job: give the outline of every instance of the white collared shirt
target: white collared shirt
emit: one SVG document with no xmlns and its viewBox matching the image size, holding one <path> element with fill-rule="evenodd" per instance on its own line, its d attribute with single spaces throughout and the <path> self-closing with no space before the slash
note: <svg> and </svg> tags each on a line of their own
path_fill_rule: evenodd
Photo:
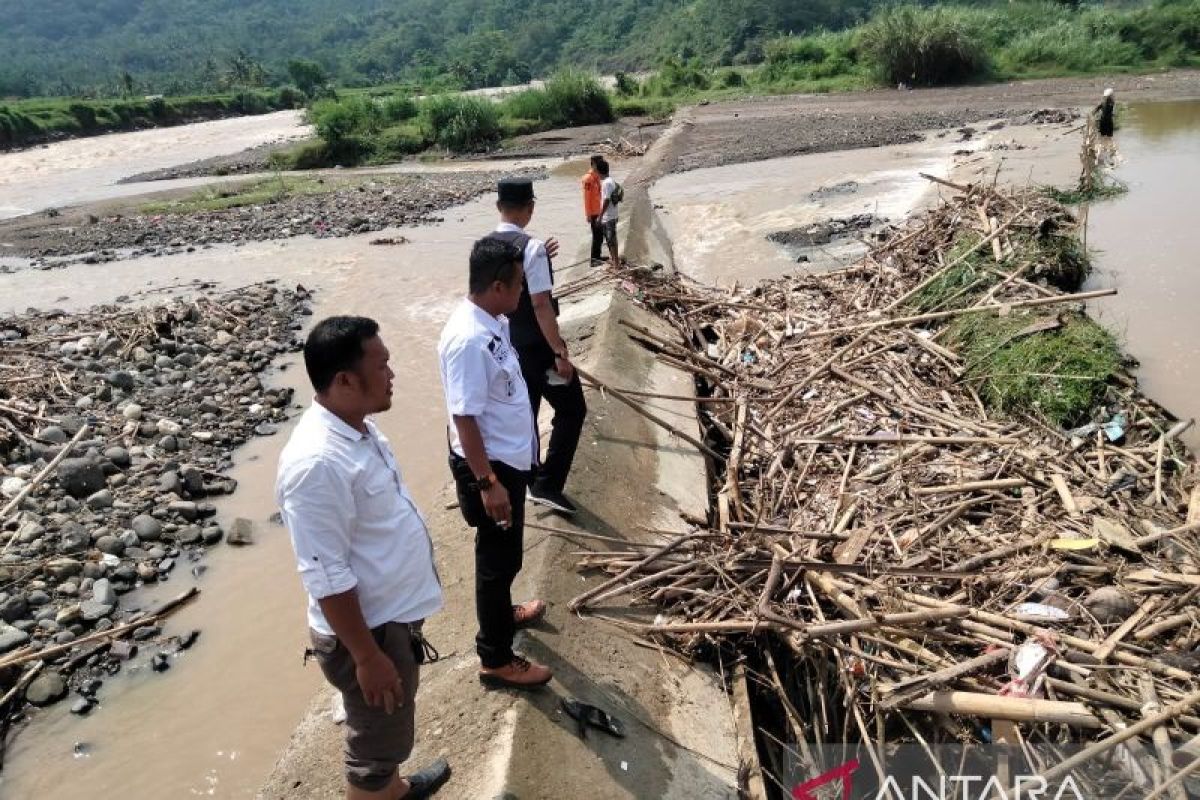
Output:
<svg viewBox="0 0 1200 800">
<path fill-rule="evenodd" d="M 544 242 L 536 238 L 530 238 L 525 248 L 523 264 L 526 284 L 530 295 L 552 291 L 553 287 L 549 257 Z M 524 229 L 514 224 L 502 222 L 497 226 L 495 233 L 525 233 Z"/>
<path fill-rule="evenodd" d="M 413 622 L 427 618 L 442 607 L 442 592 L 433 559 L 433 547 L 429 532 L 404 483 L 386 437 L 368 419 L 364 435 L 314 400 L 301 418 L 279 458 L 275 496 L 292 540 L 300 576 L 309 597 L 308 618 L 310 627 L 326 636 L 334 634 L 317 601 L 355 588 L 366 625 L 371 628 L 390 622 Z"/>
<path fill-rule="evenodd" d="M 517 355 L 511 343 L 508 318 L 492 316 L 465 297 L 452 313 L 441 334 L 438 347 L 441 376 L 450 423 L 451 450 L 465 458 L 453 420 L 455 416 L 475 417 L 489 460 L 500 461 L 518 470 L 527 471 L 536 463 L 538 448 L 530 400 Z"/>
<path fill-rule="evenodd" d="M 610 177 L 605 177 L 601 183 L 602 201 L 609 201 L 609 203 L 602 215 L 602 222 L 614 221 L 618 220 L 618 206 L 611 201 L 612 196 L 616 189 L 617 185 L 616 181 Z"/>
</svg>

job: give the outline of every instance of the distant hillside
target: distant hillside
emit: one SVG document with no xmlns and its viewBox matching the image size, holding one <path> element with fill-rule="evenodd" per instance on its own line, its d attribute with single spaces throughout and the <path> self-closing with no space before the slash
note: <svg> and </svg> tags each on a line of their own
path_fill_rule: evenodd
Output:
<svg viewBox="0 0 1200 800">
<path fill-rule="evenodd" d="M 690 0 L 317 0 L 4 0 L 0 5 L 0 96 L 178 94 L 293 82 L 287 63 L 298 59 L 316 62 L 337 84 L 356 85 L 409 80 L 451 88 L 522 82 L 564 64 L 609 70 L 651 67 L 667 56 L 697 58 L 708 64 L 759 61 L 765 41 L 779 34 L 846 25 L 860 18 L 872 0 Z"/>
</svg>

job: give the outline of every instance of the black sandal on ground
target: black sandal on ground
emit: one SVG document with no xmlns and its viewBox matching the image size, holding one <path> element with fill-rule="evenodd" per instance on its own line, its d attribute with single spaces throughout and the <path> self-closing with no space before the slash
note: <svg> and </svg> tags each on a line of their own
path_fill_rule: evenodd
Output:
<svg viewBox="0 0 1200 800">
<path fill-rule="evenodd" d="M 403 795 L 402 800 L 422 800 L 432 796 L 449 779 L 451 771 L 449 764 L 445 759 L 440 758 L 414 774 L 405 776 L 410 787 L 407 793 Z"/>
<path fill-rule="evenodd" d="M 565 712 L 579 723 L 579 731 L 581 738 L 586 738 L 586 730 L 588 726 L 596 728 L 618 738 L 624 738 L 625 734 L 623 724 L 617 719 L 603 710 L 593 705 L 587 704 L 573 698 L 563 698 L 560 703 Z"/>
</svg>

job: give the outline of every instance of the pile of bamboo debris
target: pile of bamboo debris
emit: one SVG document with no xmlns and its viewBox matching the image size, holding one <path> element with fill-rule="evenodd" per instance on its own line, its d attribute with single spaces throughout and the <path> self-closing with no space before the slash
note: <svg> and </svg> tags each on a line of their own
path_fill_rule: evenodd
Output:
<svg viewBox="0 0 1200 800">
<path fill-rule="evenodd" d="M 1012 315 L 1045 305 L 1060 311 L 1108 291 L 1068 294 L 1026 279 L 1038 274 L 1036 259 L 1024 246 L 1051 222 L 1061 227 L 1073 222 L 1063 208 L 1035 192 L 952 186 L 958 196 L 894 234 L 860 263 L 835 273 L 783 277 L 749 290 L 705 288 L 681 276 L 644 273 L 633 293 L 679 329 L 678 341 L 632 326 L 631 334 L 664 360 L 697 376 L 706 451 L 716 454 L 712 524 L 683 536 L 586 556 L 582 564 L 613 576 L 571 603 L 689 653 L 711 644 L 751 640 L 768 655 L 759 680 L 777 694 L 789 745 L 860 737 L 880 752 L 892 741 L 979 741 L 981 724 L 1010 729 L 1031 742 L 1097 739 L 1096 752 L 1141 734 L 1154 735 L 1157 770 L 1181 738 L 1200 732 L 1197 647 L 1200 643 L 1200 490 L 1192 488 L 1193 461 L 1177 437 L 1186 428 L 1124 384 L 1108 388 L 1128 421 L 1122 431 L 1104 421 L 1065 433 L 1031 417 L 1005 418 L 989 411 L 965 376 L 961 357 L 940 342 L 944 321 L 969 312 Z M 994 260 L 994 282 L 966 308 L 913 314 L 905 302 L 955 265 L 949 243 L 971 228 L 978 233 L 976 249 Z M 633 600 L 662 609 L 652 625 L 613 612 Z M 846 707 L 829 708 L 823 696 L 840 684 Z M 934 714 L 913 726 L 911 712 L 952 712 L 956 721 Z M 771 650 L 808 669 L 784 669 Z"/>
</svg>

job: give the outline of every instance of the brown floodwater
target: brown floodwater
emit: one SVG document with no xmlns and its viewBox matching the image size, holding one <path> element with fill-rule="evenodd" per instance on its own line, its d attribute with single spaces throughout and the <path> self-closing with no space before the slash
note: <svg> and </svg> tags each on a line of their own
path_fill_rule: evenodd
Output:
<svg viewBox="0 0 1200 800">
<path fill-rule="evenodd" d="M 941 187 L 923 177 L 921 173 L 959 182 L 999 181 L 1021 185 L 1068 184 L 1077 174 L 1077 137 L 1067 133 L 1075 124 L 991 126 L 981 122 L 984 132 L 962 142 L 954 135 L 931 135 L 915 143 L 813 154 L 702 169 L 665 176 L 650 190 L 662 221 L 670 235 L 675 263 L 681 270 L 703 281 L 728 285 L 738 281 L 743 285 L 798 270 L 828 270 L 853 263 L 867 251 L 860 235 L 801 250 L 772 243 L 767 235 L 828 220 L 868 214 L 896 224 L 937 200 Z M 798 251 L 808 260 L 798 265 Z"/>
<path fill-rule="evenodd" d="M 244 149 L 271 142 L 291 140 L 308 136 L 311 130 L 303 121 L 301 111 L 283 111 L 265 115 L 228 119 L 190 125 L 73 139 L 0 155 L 0 219 L 19 216 L 69 204 L 73 205 L 118 196 L 131 196 L 167 187 L 159 184 L 131 184 L 117 185 L 117 181 L 137 173 L 175 166 L 192 161 L 236 153 Z M 171 183 L 175 186 L 198 185 L 207 179 L 191 179 Z"/>
<path fill-rule="evenodd" d="M 1143 391 L 1180 418 L 1200 418 L 1200 281 L 1200 122 L 1200 100 L 1131 105 L 1123 111 L 1115 140 L 1118 154 L 1114 173 L 1130 190 L 1121 197 L 1093 204 L 1088 213 L 1088 239 L 1097 269 L 1090 281 L 1094 286 L 1115 286 L 1120 294 L 1091 303 L 1090 312 L 1119 336 L 1127 351 L 1139 360 L 1138 380 Z M 1200 433 L 1194 429 L 1184 438 L 1193 449 L 1200 446 Z"/>
<path fill-rule="evenodd" d="M 125 605 L 157 603 L 195 584 L 203 590 L 199 599 L 167 622 L 167 634 L 201 628 L 201 640 L 164 674 L 128 670 L 104 683 L 100 707 L 83 719 L 70 715 L 67 701 L 44 711 L 12 737 L 0 785 L 0 796 L 18 798 L 126 797 L 130 798 L 251 797 L 265 778 L 321 682 L 317 667 L 300 665 L 305 629 L 303 598 L 285 529 L 271 524 L 275 462 L 288 434 L 255 440 L 234 454 L 239 491 L 218 503 L 220 519 L 226 526 L 238 516 L 255 521 L 256 544 L 246 548 L 215 547 L 202 562 L 208 570 L 196 579 L 182 563 L 168 583 L 122 600 Z M 435 358 L 436 340 L 444 320 L 465 289 L 466 258 L 472 241 L 492 228 L 496 214 L 491 200 L 486 197 L 444 212 L 441 225 L 399 229 L 412 243 L 395 247 L 368 246 L 370 236 L 319 240 L 307 238 L 215 248 L 190 254 L 0 275 L 0 313 L 33 307 L 80 308 L 199 277 L 231 288 L 271 277 L 316 288 L 314 318 L 333 313 L 363 314 L 379 319 L 397 377 L 394 408 L 380 418 L 419 504 L 428 509 L 446 479 L 444 414 Z M 537 186 L 539 201 L 533 229 L 564 240 L 562 263 L 577 260 L 583 241 L 576 169 L 563 167 Z M 293 357 L 273 381 L 297 388 L 297 401 L 308 403 L 309 393 L 299 361 Z M 73 757 L 75 743 L 88 744 L 88 756 Z M 153 292 L 135 297 L 148 302 L 171 292 Z"/>
</svg>

